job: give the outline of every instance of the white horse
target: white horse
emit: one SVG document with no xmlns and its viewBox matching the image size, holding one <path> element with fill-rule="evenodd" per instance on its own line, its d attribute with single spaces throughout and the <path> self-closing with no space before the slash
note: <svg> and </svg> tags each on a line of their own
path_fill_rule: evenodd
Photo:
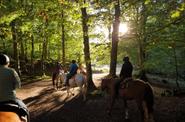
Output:
<svg viewBox="0 0 185 122">
<path fill-rule="evenodd" d="M 74 93 L 71 93 L 73 92 L 69 90 L 72 88 L 74 89 L 74 87 L 79 87 L 80 92 L 79 95 L 81 95 L 82 93 L 84 102 L 86 99 L 87 85 L 86 73 L 85 72 L 81 72 L 81 70 L 78 70 L 76 75 L 74 76 L 70 79 L 69 80 L 69 86 L 66 86 L 67 90 L 67 95 L 71 94 L 74 95 Z M 65 80 L 64 80 L 66 83 L 66 77 L 65 75 Z"/>
</svg>

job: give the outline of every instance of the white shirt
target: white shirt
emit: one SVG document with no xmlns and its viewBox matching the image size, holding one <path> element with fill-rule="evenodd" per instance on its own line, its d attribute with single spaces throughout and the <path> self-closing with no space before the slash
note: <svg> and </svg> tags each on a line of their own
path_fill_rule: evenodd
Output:
<svg viewBox="0 0 185 122">
<path fill-rule="evenodd" d="M 16 98 L 16 88 L 20 88 L 21 86 L 20 78 L 19 77 L 17 73 L 14 69 L 10 68 L 9 67 L 0 65 L 0 102 L 12 100 L 15 100 Z"/>
</svg>

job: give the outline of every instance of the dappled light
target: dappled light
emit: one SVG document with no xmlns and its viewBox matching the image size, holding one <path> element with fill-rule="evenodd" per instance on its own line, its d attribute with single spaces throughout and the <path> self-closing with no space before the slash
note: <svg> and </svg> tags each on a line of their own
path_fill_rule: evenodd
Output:
<svg viewBox="0 0 185 122">
<path fill-rule="evenodd" d="M 30 112 L 31 122 L 127 122 L 127 120 L 133 122 L 141 122 L 142 119 L 146 122 L 149 116 L 146 114 L 149 109 L 149 101 L 154 99 L 153 114 L 155 122 L 185 122 L 185 36 L 185 0 L 43 0 L 1 0 L 0 5 L 0 104 L 9 101 L 17 102 L 17 98 L 22 100 L 28 108 Z M 115 99 L 115 104 L 112 108 L 112 112 L 108 111 L 109 101 L 114 101 L 109 95 L 116 97 L 113 94 L 121 91 L 122 99 Z M 129 78 L 138 79 L 136 83 L 143 79 L 144 83 L 138 93 L 136 87 L 131 87 L 135 82 L 130 82 L 124 78 Z M 103 90 L 102 79 L 106 78 L 116 82 L 107 82 L 112 85 L 110 89 Z M 123 101 L 126 97 L 130 98 L 132 98 L 140 96 L 141 100 L 128 101 L 128 109 Z M 153 91 L 153 95 L 148 95 L 146 84 L 151 84 L 150 91 Z M 127 94 L 129 86 L 136 95 L 140 93 L 138 96 L 134 96 Z M 119 91 L 113 90 L 120 87 Z M 132 63 L 132 66 L 127 65 Z M 116 78 L 121 80 L 116 81 Z"/>
</svg>

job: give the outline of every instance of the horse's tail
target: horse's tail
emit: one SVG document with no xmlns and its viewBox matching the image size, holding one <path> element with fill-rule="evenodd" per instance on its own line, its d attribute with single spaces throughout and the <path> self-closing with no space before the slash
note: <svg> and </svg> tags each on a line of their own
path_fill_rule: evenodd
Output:
<svg viewBox="0 0 185 122">
<path fill-rule="evenodd" d="M 149 113 L 153 113 L 154 97 L 153 90 L 149 83 L 146 83 L 146 91 L 144 95 L 144 100 L 146 101 L 148 110 Z"/>
</svg>

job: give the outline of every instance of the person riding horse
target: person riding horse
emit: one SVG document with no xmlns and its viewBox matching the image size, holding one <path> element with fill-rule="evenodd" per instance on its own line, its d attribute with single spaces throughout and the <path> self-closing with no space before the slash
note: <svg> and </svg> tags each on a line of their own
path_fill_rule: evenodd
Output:
<svg viewBox="0 0 185 122">
<path fill-rule="evenodd" d="M 14 112 L 19 115 L 20 119 L 22 119 L 24 122 L 24 119 L 28 119 L 29 115 L 29 112 L 25 104 L 20 99 L 16 97 L 16 88 L 20 88 L 21 86 L 21 82 L 19 77 L 17 73 L 13 68 L 9 68 L 10 60 L 8 56 L 4 54 L 0 54 L 0 111 L 5 111 Z"/>
<path fill-rule="evenodd" d="M 122 81 L 127 78 L 132 77 L 133 66 L 132 65 L 130 61 L 128 56 L 127 56 L 123 58 L 124 64 L 123 63 L 122 68 L 120 73 L 120 77 L 122 80 Z"/>
<path fill-rule="evenodd" d="M 120 75 L 120 81 L 119 79 L 115 85 L 116 95 L 118 95 L 118 92 L 121 82 L 123 82 L 125 79 L 130 78 L 132 77 L 133 67 L 131 62 L 130 61 L 128 56 L 125 56 L 123 59 L 124 62 L 121 69 L 120 73 L 119 77 Z"/>
<path fill-rule="evenodd" d="M 72 78 L 76 73 L 77 75 L 78 66 L 79 65 L 77 65 L 75 60 L 73 60 L 71 61 L 70 70 L 68 74 L 67 73 L 66 83 L 63 85 L 68 86 L 69 86 L 69 79 Z"/>
<path fill-rule="evenodd" d="M 52 77 L 52 81 L 54 81 L 54 78 L 61 72 L 62 68 L 61 64 L 58 62 L 57 61 L 56 66 L 53 72 Z"/>
</svg>

